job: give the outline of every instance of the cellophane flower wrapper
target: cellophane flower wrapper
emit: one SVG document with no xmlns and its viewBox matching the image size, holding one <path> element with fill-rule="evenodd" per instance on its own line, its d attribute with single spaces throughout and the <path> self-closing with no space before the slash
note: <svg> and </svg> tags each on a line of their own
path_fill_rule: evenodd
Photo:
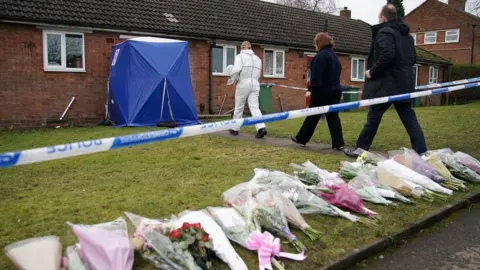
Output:
<svg viewBox="0 0 480 270">
<path fill-rule="evenodd" d="M 429 152 L 435 154 L 442 160 L 442 161 L 453 175 L 456 177 L 466 181 L 476 183 L 480 183 L 480 175 L 463 164 L 461 162 L 455 155 L 452 150 L 447 148 L 448 149 L 442 149 Z"/>
<path fill-rule="evenodd" d="M 252 180 L 252 187 L 255 193 L 272 189 L 277 189 L 281 191 L 283 195 L 292 201 L 301 214 L 320 214 L 332 216 L 340 216 L 354 222 L 358 221 L 359 218 L 330 204 L 315 194 L 304 188 L 302 183 L 290 176 L 282 172 L 276 171 L 271 171 L 263 169 L 255 169 L 255 176 Z"/>
<path fill-rule="evenodd" d="M 317 240 L 320 236 L 320 232 L 312 228 L 305 220 L 294 204 L 286 197 L 283 194 L 280 190 L 274 189 L 276 190 L 271 190 L 265 191 L 272 197 L 276 204 L 280 205 L 281 209 L 282 209 L 288 222 L 298 229 L 305 233 L 311 240 Z"/>
<path fill-rule="evenodd" d="M 453 191 L 449 189 L 443 187 L 429 178 L 416 172 L 405 166 L 391 159 L 377 163 L 379 167 L 388 168 L 389 172 L 395 175 L 432 191 L 438 192 L 449 196 L 452 195 Z"/>
<path fill-rule="evenodd" d="M 357 158 L 357 162 L 368 164 L 373 164 L 371 165 L 377 166 L 377 165 L 379 162 L 387 160 L 384 156 L 370 152 L 364 150 L 361 155 Z"/>
<path fill-rule="evenodd" d="M 116 221 L 93 225 L 78 225 L 67 222 L 72 228 L 80 243 L 80 253 L 89 269 L 96 270 L 109 270 L 107 269 L 130 270 L 133 266 L 133 247 L 128 237 L 128 233 L 126 221 L 122 218 L 118 218 Z"/>
<path fill-rule="evenodd" d="M 369 217 L 373 217 L 378 214 L 366 208 L 363 202 L 358 194 L 351 188 L 346 184 L 342 184 L 340 185 L 333 185 L 329 187 L 335 192 L 333 194 L 329 194 L 321 193 L 320 196 L 328 202 L 338 207 L 346 209 L 350 211 L 356 212 Z"/>
<path fill-rule="evenodd" d="M 125 211 L 126 216 L 131 220 L 135 227 L 134 237 L 132 239 L 132 243 L 135 249 L 141 254 L 143 258 L 147 260 L 158 269 L 175 270 L 185 269 L 192 270 L 200 270 L 200 268 L 196 265 L 193 257 L 188 251 L 184 250 L 170 240 L 165 234 L 173 228 L 173 223 L 169 220 L 165 220 L 151 219 L 136 215 Z"/>
<path fill-rule="evenodd" d="M 430 152 L 425 155 L 421 157 L 431 166 L 436 170 L 439 175 L 443 177 L 446 181 L 444 184 L 447 188 L 450 188 L 456 190 L 460 190 L 467 191 L 468 187 L 466 186 L 464 181 L 457 178 L 451 174 L 451 173 L 439 156 L 433 153 Z"/>
<path fill-rule="evenodd" d="M 212 239 L 213 249 L 217 257 L 227 264 L 233 270 L 247 270 L 247 266 L 241 257 L 237 253 L 229 241 L 227 237 L 219 225 L 215 221 L 212 217 L 203 211 L 192 211 L 186 210 L 178 215 L 178 219 L 172 219 L 175 228 L 181 228 L 185 222 L 194 224 L 195 223 L 200 223 L 203 228 L 204 228 L 205 232 L 209 234 L 209 238 Z"/>
<path fill-rule="evenodd" d="M 348 185 L 363 199 L 361 200 L 367 201 L 378 204 L 388 205 L 392 204 L 392 202 L 384 198 L 379 192 L 377 188 L 375 183 L 372 181 L 370 176 L 364 175 L 359 175 L 349 181 Z M 391 195 L 394 196 L 396 195 Z"/>
<path fill-rule="evenodd" d="M 54 270 L 59 270 L 61 266 L 61 257 L 62 245 L 59 238 L 56 236 L 44 236 L 46 237 L 33 238 L 20 241 L 11 244 L 5 247 L 5 253 L 18 269 L 27 270 L 49 269 Z"/>
<path fill-rule="evenodd" d="M 345 184 L 345 181 L 340 177 L 338 173 L 332 173 L 326 170 L 320 168 L 310 161 L 306 161 L 306 162 L 302 164 L 306 169 L 317 174 L 321 180 L 321 182 L 317 185 L 323 187 L 330 188 L 330 186 L 339 185 Z"/>
<path fill-rule="evenodd" d="M 379 166 L 377 170 L 377 177 L 380 183 L 389 186 L 397 191 L 403 195 L 403 196 L 420 198 L 423 193 L 423 190 L 416 190 L 411 187 L 404 179 L 394 174 L 390 171 L 388 167 Z"/>
<path fill-rule="evenodd" d="M 242 216 L 246 222 L 248 227 L 252 231 L 260 231 L 260 228 L 258 228 L 254 219 L 253 212 L 256 205 L 256 202 L 253 197 L 252 182 L 248 181 L 237 185 L 224 192 L 222 196 L 223 196 L 224 205 L 228 207 L 232 207 L 238 211 Z"/>
<path fill-rule="evenodd" d="M 398 150 L 389 152 L 390 156 L 397 162 L 401 164 L 422 175 L 423 175 L 440 184 L 445 182 L 445 179 L 438 174 L 435 169 L 430 166 L 427 162 L 423 160 L 421 156 L 413 150 L 405 148 L 400 149 L 402 150 Z"/>
<path fill-rule="evenodd" d="M 232 241 L 245 248 L 246 248 L 246 243 L 248 238 L 253 231 L 249 229 L 246 222 L 236 209 L 227 207 L 207 207 L 206 209 L 211 217 L 213 218 L 222 229 L 226 236 Z"/>
<path fill-rule="evenodd" d="M 467 154 L 459 151 L 455 153 L 455 155 L 461 163 L 465 165 L 468 168 L 474 171 L 478 174 L 480 174 L 480 161 Z"/>
<path fill-rule="evenodd" d="M 226 235 L 230 240 L 247 249 L 246 243 L 250 235 L 253 231 L 248 227 L 246 222 L 244 219 L 236 209 L 229 207 L 207 207 L 206 210 L 208 213 L 217 223 L 222 229 Z M 282 264 L 274 258 L 272 258 L 272 263 L 276 268 L 280 270 L 285 270 Z"/>
<path fill-rule="evenodd" d="M 282 208 L 282 205 L 278 204 L 272 195 L 271 190 L 267 190 L 258 193 L 255 198 L 258 202 L 257 206 L 254 211 L 256 219 L 262 227 L 271 232 L 288 240 L 298 251 L 302 251 L 306 249 L 306 248 L 290 230 L 287 219 Z"/>
</svg>

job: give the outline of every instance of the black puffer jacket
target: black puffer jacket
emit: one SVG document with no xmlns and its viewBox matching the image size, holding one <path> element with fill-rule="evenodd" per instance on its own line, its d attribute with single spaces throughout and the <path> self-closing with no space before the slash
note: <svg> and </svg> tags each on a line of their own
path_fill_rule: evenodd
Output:
<svg viewBox="0 0 480 270">
<path fill-rule="evenodd" d="M 413 38 L 410 34 L 409 26 L 400 20 L 396 19 L 385 23 L 377 25 L 372 27 L 373 41 L 368 58 L 367 67 L 373 79 L 366 79 L 363 96 L 364 99 L 383 97 L 391 95 L 404 94 L 409 93 L 414 91 L 415 85 L 413 69 L 416 59 L 415 47 Z"/>
</svg>

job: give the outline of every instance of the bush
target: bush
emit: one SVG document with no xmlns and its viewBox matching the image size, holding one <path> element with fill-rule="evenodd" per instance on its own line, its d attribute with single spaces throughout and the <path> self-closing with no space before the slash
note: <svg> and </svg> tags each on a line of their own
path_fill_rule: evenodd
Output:
<svg viewBox="0 0 480 270">
<path fill-rule="evenodd" d="M 480 65 L 465 64 L 467 65 L 455 65 L 451 66 L 447 72 L 445 81 L 453 81 L 470 78 L 480 77 Z M 476 87 L 468 89 L 465 90 L 457 91 L 450 93 L 449 103 L 452 104 L 464 103 L 476 100 L 480 100 L 480 87 Z"/>
</svg>

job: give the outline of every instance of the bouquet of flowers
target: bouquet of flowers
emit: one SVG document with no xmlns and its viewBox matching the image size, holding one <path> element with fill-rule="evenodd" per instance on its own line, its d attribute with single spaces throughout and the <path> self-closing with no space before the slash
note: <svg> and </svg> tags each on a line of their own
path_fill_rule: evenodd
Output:
<svg viewBox="0 0 480 270">
<path fill-rule="evenodd" d="M 247 266 L 242 259 L 237 253 L 230 243 L 227 237 L 218 224 L 204 211 L 192 211 L 186 210 L 179 214 L 178 218 L 172 219 L 175 228 L 179 229 L 184 227 L 187 224 L 201 224 L 202 230 L 204 232 L 203 236 L 204 242 L 211 241 L 212 245 L 213 245 L 211 249 L 215 252 L 215 255 L 228 265 L 233 270 L 246 270 Z M 212 256 L 208 256 L 209 260 Z"/>
<path fill-rule="evenodd" d="M 430 153 L 436 154 L 442 161 L 454 176 L 467 181 L 476 183 L 480 183 L 480 175 L 463 164 L 460 161 L 455 155 L 451 149 L 442 149 L 440 150 L 430 151 Z"/>
<path fill-rule="evenodd" d="M 24 240 L 12 244 L 5 247 L 5 252 L 7 256 L 15 265 L 18 269 L 29 270 L 35 270 L 40 268 L 45 269 L 60 269 L 61 261 L 61 252 L 62 246 L 58 237 L 54 236 L 43 237 Z"/>
<path fill-rule="evenodd" d="M 185 222 L 180 228 L 173 230 L 169 233 L 169 237 L 171 241 L 178 243 L 178 247 L 184 250 L 188 250 L 193 257 L 196 258 L 197 265 L 200 265 L 202 269 L 213 269 L 213 252 L 212 250 L 213 246 L 209 234 L 205 232 L 204 228 L 198 223 L 190 224 L 192 223 Z"/>
<path fill-rule="evenodd" d="M 456 152 L 455 155 L 461 163 L 465 165 L 468 168 L 474 171 L 478 174 L 480 174 L 480 161 L 465 153 L 461 152 Z"/>
<path fill-rule="evenodd" d="M 363 164 L 358 162 L 352 162 L 342 161 L 340 167 L 340 175 L 345 179 L 351 179 L 349 185 L 355 189 L 357 193 L 363 198 L 361 199 L 377 203 L 382 203 L 382 199 L 376 198 L 371 198 L 372 196 L 376 197 L 377 194 L 384 198 L 389 199 L 394 199 L 406 203 L 411 203 L 411 201 L 402 195 L 397 191 L 391 187 L 380 182 L 377 177 L 377 167 L 367 163 Z M 373 185 L 377 191 L 374 191 L 370 188 L 367 190 L 362 190 L 358 188 L 363 187 L 371 187 Z M 388 203 L 390 201 L 386 200 L 382 204 Z M 369 193 L 366 197 L 364 193 Z"/>
<path fill-rule="evenodd" d="M 223 193 L 223 198 L 225 206 L 232 207 L 238 211 L 242 216 L 246 222 L 248 227 L 251 231 L 260 230 L 260 228 L 257 228 L 254 219 L 253 214 L 253 210 L 257 204 L 253 198 L 253 193 L 252 189 L 251 182 L 244 182 L 233 187 Z"/>
<path fill-rule="evenodd" d="M 157 269 L 176 270 L 181 270 L 185 269 L 192 270 L 201 270 L 200 266 L 197 266 L 192 256 L 188 251 L 181 248 L 178 243 L 173 243 L 165 234 L 172 229 L 170 229 L 172 225 L 169 220 L 163 220 L 163 221 L 145 218 L 131 213 L 125 212 L 126 216 L 132 221 L 136 229 L 134 235 L 131 241 L 136 251 L 140 252 L 142 256 L 154 265 Z"/>
<path fill-rule="evenodd" d="M 281 207 L 281 205 L 277 204 L 272 195 L 269 191 L 264 191 L 257 194 L 256 198 L 259 203 L 254 210 L 254 214 L 257 220 L 261 226 L 270 231 L 276 234 L 285 238 L 300 252 L 307 249 L 290 230 L 288 226 L 287 220 Z"/>
<path fill-rule="evenodd" d="M 305 214 L 315 214 L 319 213 L 325 215 L 342 217 L 354 222 L 358 221 L 359 218 L 328 203 L 326 201 L 312 193 L 303 187 L 303 184 L 292 177 L 282 172 L 276 171 L 272 171 L 261 169 L 255 169 L 255 176 L 252 180 L 252 187 L 256 193 L 272 189 L 278 189 L 284 196 L 292 201 L 300 213 Z"/>
<path fill-rule="evenodd" d="M 453 176 L 448 169 L 437 155 L 432 153 L 427 154 L 422 157 L 430 166 L 436 170 L 439 175 L 443 177 L 446 181 L 445 180 L 444 186 L 450 189 L 457 190 L 462 190 L 467 191 L 469 187 L 466 187 L 465 182 Z"/>
<path fill-rule="evenodd" d="M 377 213 L 366 208 L 363 202 L 356 192 L 352 189 L 346 184 L 339 185 L 333 185 L 328 188 L 332 189 L 335 193 L 331 194 L 320 193 L 319 195 L 328 202 L 338 207 L 350 210 L 364 215 L 371 218 L 376 217 Z"/>
<path fill-rule="evenodd" d="M 367 151 L 363 151 L 363 153 L 357 158 L 357 162 L 363 163 L 366 164 L 371 164 L 375 166 L 377 166 L 377 165 L 379 162 L 387 160 L 388 159 L 378 154 L 375 154 Z"/>
<path fill-rule="evenodd" d="M 402 150 L 393 151 L 389 152 L 391 157 L 397 162 L 404 166 L 409 168 L 414 171 L 431 179 L 437 183 L 444 183 L 445 179 L 438 174 L 435 169 L 434 169 L 425 161 L 413 150 L 405 148 L 400 149 Z"/>
<path fill-rule="evenodd" d="M 288 222 L 298 229 L 304 233 L 312 240 L 317 240 L 320 236 L 320 232 L 314 229 L 307 223 L 293 203 L 287 198 L 278 190 L 270 190 L 257 194 L 256 199 L 261 203 L 265 203 L 269 201 L 267 200 L 273 199 L 276 204 L 280 206 Z"/>
<path fill-rule="evenodd" d="M 84 263 L 83 264 L 82 257 L 80 252 L 80 248 L 79 244 L 78 244 L 71 246 L 67 247 L 66 251 L 65 252 L 65 256 L 63 259 L 62 263 L 64 268 L 70 270 L 88 270 L 88 269 Z"/>
<path fill-rule="evenodd" d="M 122 217 L 112 222 L 94 225 L 93 226 L 83 225 L 75 225 L 67 222 L 72 228 L 80 243 L 80 253 L 84 259 L 84 263 L 88 268 L 93 270 L 122 269 L 132 269 L 133 265 L 133 248 L 129 240 L 126 222 Z"/>
<path fill-rule="evenodd" d="M 375 183 L 371 179 L 368 175 L 359 175 L 349 181 L 348 185 L 360 196 L 362 200 L 367 201 L 378 204 L 388 205 L 392 204 L 392 202 L 384 198 L 378 190 Z"/>
<path fill-rule="evenodd" d="M 386 168 L 393 174 L 402 178 L 408 181 L 419 185 L 429 190 L 441 193 L 448 195 L 452 195 L 453 191 L 449 189 L 443 187 L 429 178 L 418 173 L 408 168 L 393 160 L 388 160 L 377 163 L 379 167 Z"/>
</svg>

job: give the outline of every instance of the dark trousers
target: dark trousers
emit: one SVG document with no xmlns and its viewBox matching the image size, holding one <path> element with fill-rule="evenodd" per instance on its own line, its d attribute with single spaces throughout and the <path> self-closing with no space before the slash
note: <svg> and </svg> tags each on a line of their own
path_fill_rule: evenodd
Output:
<svg viewBox="0 0 480 270">
<path fill-rule="evenodd" d="M 341 122 L 339 117 L 338 112 L 325 113 L 332 140 L 332 148 L 339 148 L 344 146 L 343 136 Z M 309 142 L 313 135 L 320 119 L 322 115 L 307 116 L 301 128 L 296 136 L 297 141 L 300 143 L 305 144 Z M 311 103 L 310 104 L 310 108 L 315 107 L 328 105 L 335 104 L 339 104 L 341 97 L 341 92 L 332 94 L 319 97 L 315 97 L 312 95 Z"/>
<path fill-rule="evenodd" d="M 427 151 L 425 139 L 423 132 L 419 124 L 415 113 L 411 106 L 411 102 L 394 102 L 393 104 L 408 134 L 409 135 L 412 147 L 417 153 L 422 154 Z M 383 115 L 388 108 L 392 105 L 392 103 L 384 103 L 386 104 L 381 104 L 370 106 L 369 109 L 367 121 L 357 141 L 357 147 L 368 151 L 374 139 Z"/>
</svg>

